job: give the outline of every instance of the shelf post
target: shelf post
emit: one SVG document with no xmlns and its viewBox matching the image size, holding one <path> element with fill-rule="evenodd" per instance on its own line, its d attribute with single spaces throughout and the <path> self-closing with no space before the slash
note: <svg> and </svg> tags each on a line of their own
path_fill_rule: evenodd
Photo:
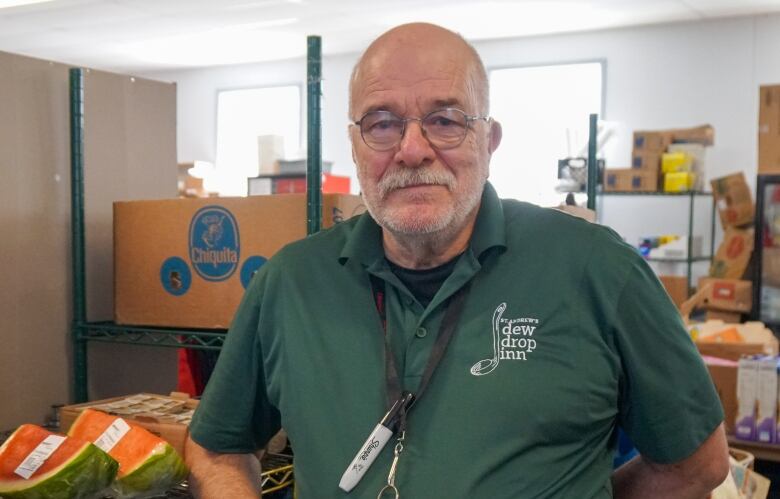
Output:
<svg viewBox="0 0 780 499">
<path fill-rule="evenodd" d="M 322 178 L 321 125 L 321 38 L 317 36 L 308 36 L 307 41 L 307 234 L 312 235 L 320 230 L 322 215 L 322 203 L 321 182 Z"/>
<path fill-rule="evenodd" d="M 716 204 L 714 193 L 713 193 L 711 218 L 710 237 L 710 266 L 713 263 L 715 254 L 715 238 L 716 224 L 717 202 Z"/>
<path fill-rule="evenodd" d="M 79 403 L 87 401 L 87 353 L 86 342 L 82 337 L 82 329 L 86 321 L 85 253 L 84 192 L 84 70 L 80 68 L 69 69 L 70 104 L 70 151 L 71 173 L 71 229 L 73 318 L 71 328 L 74 368 L 74 386 L 73 391 L 75 402 Z"/>
<path fill-rule="evenodd" d="M 695 191 L 691 190 L 689 193 L 689 202 L 687 246 L 687 290 L 688 296 L 691 296 L 693 287 L 692 284 L 692 266 L 694 255 L 692 254 L 693 244 L 694 205 L 695 201 Z"/>
<path fill-rule="evenodd" d="M 596 208 L 596 190 L 598 179 L 598 166 L 596 157 L 597 153 L 597 126 L 598 114 L 590 114 L 588 147 L 587 170 L 588 179 L 587 180 L 587 208 L 595 212 Z"/>
</svg>

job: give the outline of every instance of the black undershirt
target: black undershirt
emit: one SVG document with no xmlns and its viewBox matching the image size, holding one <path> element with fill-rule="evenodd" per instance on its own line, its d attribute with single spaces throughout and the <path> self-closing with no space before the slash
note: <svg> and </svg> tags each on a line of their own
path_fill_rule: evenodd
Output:
<svg viewBox="0 0 780 499">
<path fill-rule="evenodd" d="M 420 303 L 425 307 L 429 304 L 444 282 L 452 272 L 460 256 L 460 254 L 449 261 L 439 266 L 427 269 L 409 269 L 401 267 L 386 259 L 391 270 L 407 288 Z"/>
</svg>

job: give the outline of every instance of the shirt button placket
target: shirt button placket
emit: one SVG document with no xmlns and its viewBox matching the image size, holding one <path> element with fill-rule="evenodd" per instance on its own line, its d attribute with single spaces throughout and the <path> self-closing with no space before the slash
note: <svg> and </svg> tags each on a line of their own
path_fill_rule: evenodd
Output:
<svg viewBox="0 0 780 499">
<path fill-rule="evenodd" d="M 415 336 L 418 338 L 425 338 L 427 335 L 427 329 L 423 327 L 419 327 L 416 329 Z"/>
</svg>

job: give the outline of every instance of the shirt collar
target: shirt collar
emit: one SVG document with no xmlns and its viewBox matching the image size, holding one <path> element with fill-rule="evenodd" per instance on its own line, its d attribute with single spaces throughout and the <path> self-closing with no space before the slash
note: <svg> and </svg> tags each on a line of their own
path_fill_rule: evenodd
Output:
<svg viewBox="0 0 780 499">
<path fill-rule="evenodd" d="M 479 210 L 470 242 L 473 253 L 481 262 L 491 248 L 506 248 L 506 237 L 503 210 L 500 199 L 492 185 L 487 181 L 484 187 Z M 361 216 L 350 233 L 339 257 L 339 262 L 344 265 L 348 260 L 354 259 L 369 267 L 385 257 L 382 242 L 382 230 L 369 213 L 365 211 Z"/>
</svg>

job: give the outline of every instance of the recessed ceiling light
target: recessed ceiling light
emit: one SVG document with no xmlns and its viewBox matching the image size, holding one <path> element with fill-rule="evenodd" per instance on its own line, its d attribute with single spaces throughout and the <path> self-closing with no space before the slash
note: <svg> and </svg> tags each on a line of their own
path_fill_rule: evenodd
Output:
<svg viewBox="0 0 780 499">
<path fill-rule="evenodd" d="M 0 0 L 0 9 L 21 6 L 40 3 L 44 3 L 54 1 L 52 0 Z"/>
</svg>

